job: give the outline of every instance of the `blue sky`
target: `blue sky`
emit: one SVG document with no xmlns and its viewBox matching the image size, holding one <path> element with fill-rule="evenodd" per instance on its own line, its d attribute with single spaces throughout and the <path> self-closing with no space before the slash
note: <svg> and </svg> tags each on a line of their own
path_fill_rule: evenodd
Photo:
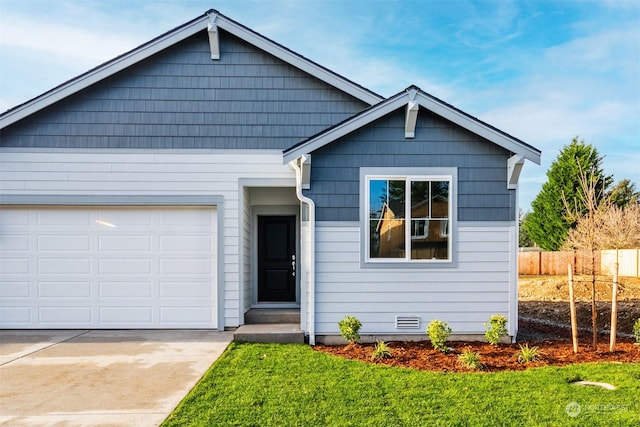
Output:
<svg viewBox="0 0 640 427">
<path fill-rule="evenodd" d="M 604 157 L 604 169 L 616 179 L 630 178 L 640 189 L 640 3 L 636 0 L 513 1 L 417 0 L 360 1 L 274 0 L 0 0 L 0 112 L 9 109 L 83 72 L 137 46 L 213 8 L 293 50 L 387 97 L 412 84 L 542 150 L 542 166 L 527 163 L 521 176 L 520 205 L 525 211 L 542 187 L 548 167 L 562 148 L 576 135 L 595 146 Z"/>
</svg>

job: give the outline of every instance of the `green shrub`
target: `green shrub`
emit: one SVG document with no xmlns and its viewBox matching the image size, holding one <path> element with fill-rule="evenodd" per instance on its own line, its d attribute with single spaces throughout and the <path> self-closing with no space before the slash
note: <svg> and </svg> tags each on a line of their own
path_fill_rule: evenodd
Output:
<svg viewBox="0 0 640 427">
<path fill-rule="evenodd" d="M 525 363 L 534 362 L 539 360 L 540 356 L 539 350 L 537 346 L 529 347 L 528 342 L 524 346 L 522 345 L 519 346 L 520 348 L 517 359 L 519 363 Z"/>
<path fill-rule="evenodd" d="M 633 327 L 633 332 L 635 339 L 635 343 L 636 345 L 640 345 L 640 318 L 638 318 L 634 324 Z"/>
<path fill-rule="evenodd" d="M 445 352 L 449 352 L 450 348 L 444 345 L 452 331 L 446 322 L 439 320 L 434 320 L 429 323 L 426 332 L 428 335 L 433 347 L 438 350 Z"/>
<path fill-rule="evenodd" d="M 470 348 L 466 348 L 462 353 L 458 355 L 458 363 L 463 366 L 469 369 L 478 370 L 482 369 L 484 367 L 480 361 L 480 354 L 477 352 L 473 352 Z"/>
<path fill-rule="evenodd" d="M 380 359 L 392 358 L 392 351 L 385 342 L 381 340 L 377 340 L 374 348 L 372 354 L 371 359 L 374 361 Z"/>
<path fill-rule="evenodd" d="M 346 340 L 350 343 L 357 343 L 360 341 L 360 337 L 359 332 L 363 324 L 356 318 L 352 316 L 346 315 L 345 318 L 338 323 L 341 335 Z"/>
<path fill-rule="evenodd" d="M 507 328 L 506 330 L 507 318 L 503 315 L 499 314 L 495 314 L 490 317 L 489 322 L 485 323 L 484 324 L 487 329 L 485 333 L 485 337 L 490 344 L 495 345 L 499 343 L 501 338 L 507 335 Z"/>
</svg>

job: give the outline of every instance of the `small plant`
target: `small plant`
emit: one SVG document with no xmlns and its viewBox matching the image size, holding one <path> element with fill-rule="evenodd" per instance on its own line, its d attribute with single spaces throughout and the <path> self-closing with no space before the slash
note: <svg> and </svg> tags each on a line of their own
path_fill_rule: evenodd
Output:
<svg viewBox="0 0 640 427">
<path fill-rule="evenodd" d="M 440 320 L 434 320 L 429 323 L 426 331 L 428 335 L 434 349 L 436 349 L 446 353 L 451 349 L 444 345 L 452 331 L 448 324 Z"/>
<path fill-rule="evenodd" d="M 458 363 L 463 366 L 469 369 L 480 370 L 484 367 L 480 361 L 480 353 L 476 352 L 473 352 L 470 348 L 466 348 L 462 353 L 458 355 Z"/>
<path fill-rule="evenodd" d="M 499 314 L 495 314 L 490 317 L 489 322 L 485 323 L 484 324 L 487 329 L 485 333 L 485 337 L 490 344 L 496 345 L 500 342 L 501 338 L 507 335 L 507 328 L 506 330 L 507 318 L 503 315 Z"/>
<path fill-rule="evenodd" d="M 389 347 L 385 342 L 381 340 L 377 340 L 371 358 L 374 361 L 379 359 L 383 359 L 392 358 L 392 351 Z"/>
<path fill-rule="evenodd" d="M 635 340 L 635 344 L 640 346 L 640 318 L 638 318 L 635 322 L 633 326 L 633 332 Z"/>
<path fill-rule="evenodd" d="M 359 332 L 363 324 L 356 318 L 352 316 L 346 315 L 345 318 L 338 323 L 341 335 L 346 340 L 350 343 L 354 344 L 359 342 L 360 338 Z"/>
<path fill-rule="evenodd" d="M 522 345 L 519 346 L 520 348 L 517 359 L 519 363 L 525 363 L 534 362 L 539 360 L 540 356 L 539 350 L 537 346 L 529 347 L 528 342 L 524 346 Z"/>
</svg>

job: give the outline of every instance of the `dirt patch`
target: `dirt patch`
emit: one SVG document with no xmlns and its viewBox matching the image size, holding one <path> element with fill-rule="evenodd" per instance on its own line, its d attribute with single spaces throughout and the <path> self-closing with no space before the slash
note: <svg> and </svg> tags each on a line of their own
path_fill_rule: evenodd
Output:
<svg viewBox="0 0 640 427">
<path fill-rule="evenodd" d="M 640 363 L 640 347 L 635 345 L 631 337 L 633 324 L 640 315 L 640 278 L 622 278 L 618 294 L 618 331 L 615 352 L 609 352 L 609 338 L 612 286 L 610 278 L 599 278 L 597 283 L 599 344 L 596 351 L 592 347 L 590 295 L 591 297 L 590 278 L 576 277 L 576 293 L 579 335 L 579 352 L 574 354 L 571 340 L 567 278 L 560 276 L 526 276 L 519 279 L 519 330 L 517 344 L 500 344 L 495 346 L 482 342 L 448 342 L 451 349 L 447 354 L 434 349 L 429 341 L 417 342 L 387 342 L 392 352 L 392 358 L 371 361 L 374 344 L 338 346 L 315 346 L 316 350 L 347 358 L 385 365 L 444 372 L 466 372 L 470 370 L 459 363 L 458 356 L 466 349 L 480 354 L 483 372 L 518 370 L 541 366 L 561 366 L 577 363 L 599 362 Z M 521 364 L 518 360 L 520 345 L 525 343 L 532 347 L 538 347 L 539 361 Z"/>
</svg>

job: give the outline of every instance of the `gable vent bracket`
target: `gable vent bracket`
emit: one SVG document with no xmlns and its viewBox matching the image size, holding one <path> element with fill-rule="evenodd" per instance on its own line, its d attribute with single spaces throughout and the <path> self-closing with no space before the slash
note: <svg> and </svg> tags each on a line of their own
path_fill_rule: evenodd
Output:
<svg viewBox="0 0 640 427">
<path fill-rule="evenodd" d="M 218 27 L 216 23 L 216 20 L 218 16 L 217 14 L 209 14 L 209 22 L 207 28 L 208 35 L 211 54 L 211 60 L 220 60 L 219 39 Z"/>
<path fill-rule="evenodd" d="M 414 101 L 409 101 L 407 104 L 405 126 L 405 138 L 415 138 L 415 130 L 417 119 L 419 107 L 418 103 Z"/>
<path fill-rule="evenodd" d="M 420 329 L 420 316 L 395 316 L 395 329 Z"/>
</svg>

